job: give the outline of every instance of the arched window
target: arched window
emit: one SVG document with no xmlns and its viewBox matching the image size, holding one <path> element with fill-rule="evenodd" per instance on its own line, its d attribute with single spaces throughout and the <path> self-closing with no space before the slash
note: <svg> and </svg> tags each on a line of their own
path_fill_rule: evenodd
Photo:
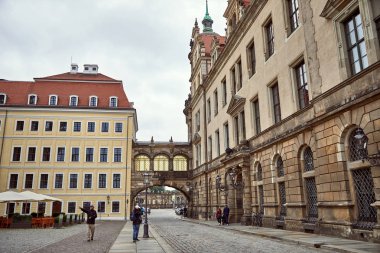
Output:
<svg viewBox="0 0 380 253">
<path fill-rule="evenodd" d="M 33 94 L 30 94 L 28 97 L 28 105 L 36 105 L 37 103 L 37 95 Z"/>
<path fill-rule="evenodd" d="M 89 101 L 89 106 L 92 107 L 97 107 L 98 101 L 98 97 L 96 96 L 90 96 Z"/>
<path fill-rule="evenodd" d="M 52 106 L 56 106 L 58 102 L 58 96 L 56 95 L 50 95 L 49 98 L 49 105 Z"/>
<path fill-rule="evenodd" d="M 144 155 L 140 155 L 135 157 L 135 170 L 138 171 L 149 171 L 150 169 L 150 160 L 148 156 Z"/>
<path fill-rule="evenodd" d="M 71 97 L 70 95 L 69 106 L 77 106 L 78 104 L 78 96 L 74 95 L 72 95 Z"/>
<path fill-rule="evenodd" d="M 283 177 L 284 176 L 284 172 L 283 161 L 281 157 L 282 156 L 278 156 L 277 160 L 276 161 L 277 176 L 279 177 Z"/>
<path fill-rule="evenodd" d="M 257 181 L 262 181 L 263 180 L 262 175 L 262 169 L 261 164 L 260 162 L 257 166 Z"/>
<path fill-rule="evenodd" d="M 304 170 L 305 172 L 314 170 L 313 158 L 313 154 L 311 149 L 312 148 L 308 147 L 304 150 Z"/>
<path fill-rule="evenodd" d="M 109 106 L 112 107 L 118 107 L 118 98 L 116 97 L 110 97 L 110 101 Z"/>
<path fill-rule="evenodd" d="M 187 161 L 186 157 L 185 157 L 181 155 L 178 155 L 174 157 L 173 162 L 173 170 L 176 171 L 187 171 Z"/>
<path fill-rule="evenodd" d="M 157 155 L 154 159 L 154 170 L 157 171 L 168 171 L 169 169 L 169 162 L 167 157 L 163 155 Z"/>
</svg>

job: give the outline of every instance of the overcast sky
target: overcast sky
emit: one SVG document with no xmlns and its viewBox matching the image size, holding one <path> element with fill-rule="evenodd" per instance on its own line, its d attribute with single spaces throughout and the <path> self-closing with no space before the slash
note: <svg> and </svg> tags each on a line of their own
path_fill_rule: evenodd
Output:
<svg viewBox="0 0 380 253">
<path fill-rule="evenodd" d="M 35 77 L 41 77 L 68 72 L 72 61 L 80 66 L 80 71 L 83 71 L 83 64 L 98 64 L 100 73 L 122 81 L 129 100 L 133 102 L 137 110 L 139 129 L 137 135 L 138 141 L 149 140 L 152 135 L 155 140 L 168 141 L 172 135 L 174 141 L 187 141 L 187 129 L 183 112 L 185 100 L 189 92 L 190 65 L 187 56 L 190 49 L 189 44 L 194 21 L 197 17 L 200 25 L 205 13 L 205 0 L 61 0 L 57 1 L 47 0 L 0 0 L 0 78 L 9 80 L 30 81 Z M 214 21 L 214 32 L 224 35 L 225 21 L 223 15 L 228 0 L 209 0 L 209 12 Z"/>
</svg>

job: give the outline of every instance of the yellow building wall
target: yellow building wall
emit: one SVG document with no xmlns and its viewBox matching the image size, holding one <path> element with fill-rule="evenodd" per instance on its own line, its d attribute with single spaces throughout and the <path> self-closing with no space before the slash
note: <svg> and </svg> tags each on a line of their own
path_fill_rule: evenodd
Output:
<svg viewBox="0 0 380 253">
<path fill-rule="evenodd" d="M 93 203 L 97 211 L 97 201 L 105 201 L 105 212 L 100 215 L 105 218 L 122 219 L 128 216 L 129 204 L 131 165 L 132 140 L 135 135 L 135 110 L 87 110 L 65 109 L 10 109 L 5 114 L 4 107 L 0 114 L 1 125 L 0 156 L 0 192 L 9 190 L 18 191 L 28 190 L 56 197 L 62 199 L 62 212 L 68 213 L 68 202 L 76 202 L 76 208 L 75 213 L 81 213 L 79 206 L 83 206 L 84 200 Z M 63 184 L 62 189 L 56 189 L 53 184 L 56 173 L 63 173 Z M 74 189 L 69 189 L 69 179 L 70 173 L 78 174 L 78 186 Z M 100 173 L 108 175 L 106 189 L 98 188 L 98 177 Z M 47 189 L 40 189 L 40 174 L 49 174 Z M 18 181 L 17 188 L 9 189 L 10 174 L 18 174 Z M 30 190 L 24 188 L 26 174 L 33 174 L 33 186 Z M 92 188 L 84 189 L 84 177 L 86 173 L 92 174 Z M 71 147 L 79 147 L 79 162 L 71 161 Z M 121 174 L 120 181 L 120 188 L 112 188 L 112 178 L 115 173 Z M 27 161 L 28 153 L 28 147 L 36 147 L 35 162 Z M 86 162 L 86 147 L 94 148 L 94 155 L 93 162 Z M 12 161 L 14 147 L 21 147 L 21 161 Z M 43 147 L 51 147 L 50 161 L 42 161 Z M 65 147 L 65 161 L 57 161 L 57 153 L 58 147 Z M 100 162 L 100 148 L 108 148 L 107 162 Z M 121 162 L 114 162 L 114 148 L 122 148 Z M 87 122 L 95 122 L 95 133 L 87 132 Z M 112 201 L 120 201 L 119 212 L 112 212 Z M 16 131 L 16 121 L 24 121 L 24 131 Z M 38 131 L 30 131 L 31 121 L 39 121 Z M 101 122 L 109 122 L 109 132 L 101 132 Z M 53 121 L 53 128 L 51 132 L 45 130 L 45 121 Z M 59 131 L 59 124 L 63 121 L 67 122 L 67 128 L 66 132 Z M 47 203 L 45 215 L 52 215 L 52 203 Z M 81 132 L 73 131 L 74 122 L 81 122 Z M 122 132 L 115 132 L 115 123 L 123 123 Z M 6 204 L 0 204 L 0 216 L 6 214 Z M 32 203 L 30 212 L 37 212 L 37 203 Z M 21 212 L 22 204 L 16 204 L 16 212 Z"/>
</svg>

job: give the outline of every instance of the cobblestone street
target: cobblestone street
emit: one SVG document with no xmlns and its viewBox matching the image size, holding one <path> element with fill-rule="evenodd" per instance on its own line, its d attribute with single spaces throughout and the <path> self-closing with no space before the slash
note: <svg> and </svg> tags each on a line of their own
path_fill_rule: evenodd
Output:
<svg viewBox="0 0 380 253">
<path fill-rule="evenodd" d="M 152 214 L 150 215 L 151 225 L 166 242 L 177 252 L 189 253 L 196 252 L 253 252 L 257 253 L 262 252 L 274 253 L 279 252 L 305 253 L 316 252 L 334 252 L 325 250 L 308 247 L 274 240 L 266 239 L 252 235 L 246 235 L 235 232 L 188 222 L 181 220 L 179 216 L 175 215 L 173 210 L 152 210 Z"/>
</svg>

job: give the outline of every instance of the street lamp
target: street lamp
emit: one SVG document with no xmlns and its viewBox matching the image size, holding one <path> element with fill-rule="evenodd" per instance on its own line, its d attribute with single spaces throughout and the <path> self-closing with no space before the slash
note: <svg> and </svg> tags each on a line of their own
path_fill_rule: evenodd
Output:
<svg viewBox="0 0 380 253">
<path fill-rule="evenodd" d="M 356 129 L 354 137 L 356 140 L 360 157 L 361 157 L 362 161 L 367 160 L 371 165 L 375 166 L 379 166 L 380 164 L 380 150 L 377 154 L 369 155 L 368 156 L 367 148 L 368 142 L 368 138 L 365 134 L 363 130 L 364 129 L 359 128 L 357 129 Z"/>
<path fill-rule="evenodd" d="M 244 182 L 243 184 L 242 180 L 239 180 L 238 175 L 237 169 L 235 168 L 233 168 L 229 173 L 230 179 L 231 177 L 232 184 L 231 184 L 234 189 L 240 190 L 244 188 Z"/>
<path fill-rule="evenodd" d="M 147 192 L 148 186 L 150 182 L 149 180 L 150 174 L 148 173 L 143 173 L 144 183 L 146 187 L 145 192 L 145 218 L 144 231 L 143 238 L 149 238 L 148 227 L 147 203 Z"/>
</svg>

